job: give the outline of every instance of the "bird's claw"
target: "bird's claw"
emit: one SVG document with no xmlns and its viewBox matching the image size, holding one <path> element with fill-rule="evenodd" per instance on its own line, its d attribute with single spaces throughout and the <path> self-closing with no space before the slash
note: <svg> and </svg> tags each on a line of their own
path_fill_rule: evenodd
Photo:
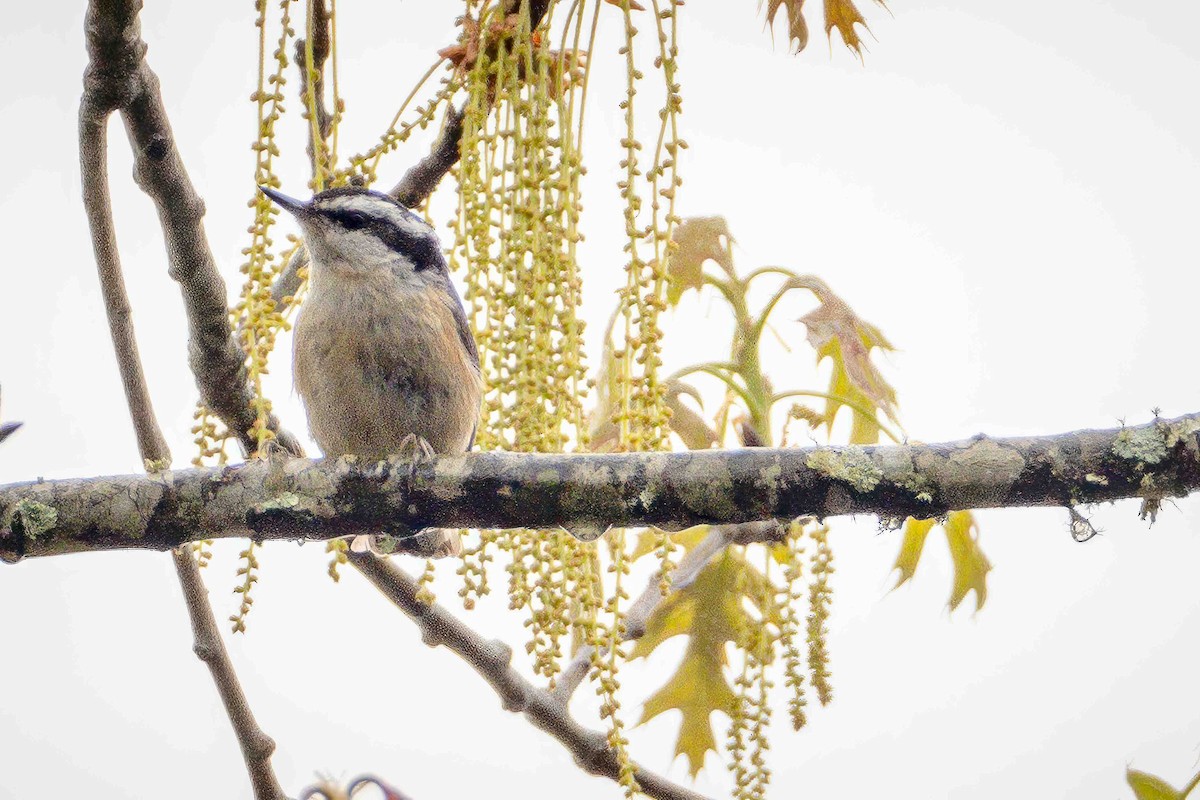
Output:
<svg viewBox="0 0 1200 800">
<path fill-rule="evenodd" d="M 399 445 L 395 455 L 401 458 L 415 463 L 431 458 L 437 454 L 427 440 L 410 432 L 404 436 Z"/>
</svg>

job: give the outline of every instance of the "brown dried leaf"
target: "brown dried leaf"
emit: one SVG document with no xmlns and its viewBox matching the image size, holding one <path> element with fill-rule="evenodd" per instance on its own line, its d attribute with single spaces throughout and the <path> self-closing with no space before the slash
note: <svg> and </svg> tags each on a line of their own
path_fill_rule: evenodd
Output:
<svg viewBox="0 0 1200 800">
<path fill-rule="evenodd" d="M 788 41 L 789 47 L 794 40 L 795 44 L 793 52 L 797 54 L 806 47 L 808 40 L 808 28 L 803 16 L 802 11 L 804 0 L 768 0 L 767 11 L 767 18 L 768 26 L 773 27 L 776 14 L 781 7 L 785 8 L 788 21 Z"/>
<path fill-rule="evenodd" d="M 676 228 L 673 238 L 676 247 L 668 262 L 667 270 L 670 281 L 668 292 L 668 303 L 676 305 L 683 293 L 690 289 L 699 289 L 703 284 L 703 265 L 708 260 L 713 260 L 727 272 L 732 274 L 734 268 L 729 248 L 733 240 L 726 221 L 722 216 L 687 218 Z"/>
<path fill-rule="evenodd" d="M 806 278 L 806 284 L 822 302 L 819 307 L 799 320 L 807 327 L 807 339 L 817 352 L 819 363 L 828 357 L 834 362 L 825 414 L 825 424 L 831 430 L 837 413 L 844 404 L 875 413 L 881 411 L 893 422 L 897 422 L 895 390 L 884 378 L 871 360 L 871 351 L 876 348 L 887 351 L 894 349 L 878 328 L 857 316 L 849 306 L 817 279 Z M 869 444 L 878 442 L 880 428 L 871 415 L 855 412 L 851 433 L 851 444 Z"/>
<path fill-rule="evenodd" d="M 851 0 L 825 0 L 824 6 L 825 16 L 825 30 L 831 41 L 831 33 L 834 26 L 838 29 L 846 45 L 862 59 L 862 42 L 854 26 L 861 25 L 869 31 L 864 18 Z"/>
</svg>

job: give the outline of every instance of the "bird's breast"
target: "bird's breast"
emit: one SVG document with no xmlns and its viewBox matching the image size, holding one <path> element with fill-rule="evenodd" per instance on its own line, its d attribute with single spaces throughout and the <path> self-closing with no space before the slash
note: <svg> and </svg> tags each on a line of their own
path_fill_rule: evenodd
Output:
<svg viewBox="0 0 1200 800">
<path fill-rule="evenodd" d="M 423 437 L 438 453 L 457 453 L 466 451 L 478 417 L 481 387 L 478 370 L 463 346 L 454 317 L 445 301 L 432 289 L 409 290 L 367 281 L 343 283 L 330 289 L 316 290 L 303 306 L 295 327 L 294 354 L 295 387 L 304 402 L 312 435 L 327 457 L 349 454 L 376 461 L 396 452 L 407 434 Z"/>
</svg>

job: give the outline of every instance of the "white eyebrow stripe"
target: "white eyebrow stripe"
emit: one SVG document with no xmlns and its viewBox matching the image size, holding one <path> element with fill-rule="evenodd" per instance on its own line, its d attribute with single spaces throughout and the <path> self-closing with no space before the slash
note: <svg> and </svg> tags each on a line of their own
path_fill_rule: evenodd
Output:
<svg viewBox="0 0 1200 800">
<path fill-rule="evenodd" d="M 412 236 L 429 236 L 430 230 L 423 220 L 391 203 L 369 195 L 344 195 L 327 199 L 319 205 L 329 210 L 350 211 L 357 211 L 373 217 L 385 219 Z"/>
</svg>

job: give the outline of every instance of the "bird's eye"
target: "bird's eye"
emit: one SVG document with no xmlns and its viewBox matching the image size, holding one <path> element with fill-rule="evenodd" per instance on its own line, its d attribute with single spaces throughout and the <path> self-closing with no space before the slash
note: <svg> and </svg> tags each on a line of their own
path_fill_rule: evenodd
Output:
<svg viewBox="0 0 1200 800">
<path fill-rule="evenodd" d="M 367 220 L 366 216 L 358 212 L 351 211 L 342 215 L 340 220 L 343 226 L 350 230 L 358 230 L 364 228 L 367 224 Z"/>
</svg>

